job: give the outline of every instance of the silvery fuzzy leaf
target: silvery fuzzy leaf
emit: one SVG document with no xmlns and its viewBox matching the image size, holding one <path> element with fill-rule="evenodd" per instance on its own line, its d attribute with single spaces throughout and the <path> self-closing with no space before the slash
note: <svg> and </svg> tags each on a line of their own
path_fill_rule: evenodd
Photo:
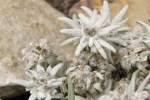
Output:
<svg viewBox="0 0 150 100">
<path fill-rule="evenodd" d="M 93 12 L 92 12 L 90 8 L 89 10 L 89 8 L 85 6 L 81 6 L 81 7 L 86 13 L 87 14 L 90 16 L 92 16 Z"/>
<path fill-rule="evenodd" d="M 42 79 L 44 75 L 43 73 L 37 73 L 39 72 L 32 70 L 27 71 L 32 74 L 30 75 L 34 76 L 32 77 L 38 79 Z"/>
<path fill-rule="evenodd" d="M 110 50 L 114 52 L 115 54 L 116 50 L 116 49 L 108 43 L 105 41 L 101 39 L 97 40 L 99 43 L 100 44 L 104 47 L 105 47 Z"/>
<path fill-rule="evenodd" d="M 51 75 L 54 76 L 56 75 L 59 70 L 63 67 L 63 63 L 60 63 L 58 64 L 52 68 L 52 70 L 50 72 Z"/>
<path fill-rule="evenodd" d="M 147 24 L 141 21 L 137 21 L 137 23 L 141 24 L 141 25 L 145 27 L 143 28 L 147 28 L 146 29 L 150 34 L 150 25 Z"/>
<path fill-rule="evenodd" d="M 149 49 L 150 47 L 150 40 L 143 40 L 143 42 Z"/>
<path fill-rule="evenodd" d="M 107 40 L 120 45 L 123 46 L 127 46 L 127 43 L 123 40 L 118 38 L 112 37 L 108 37 Z"/>
<path fill-rule="evenodd" d="M 113 84 L 113 79 L 109 79 L 105 81 L 107 82 L 106 87 L 104 94 L 105 92 L 106 94 L 110 92 L 112 88 Z"/>
<path fill-rule="evenodd" d="M 135 90 L 135 84 L 137 76 L 137 75 L 139 71 L 138 70 L 136 71 L 132 74 L 132 77 L 130 83 L 128 87 L 128 91 L 127 89 L 128 92 L 126 93 L 130 96 L 134 94 Z"/>
<path fill-rule="evenodd" d="M 100 73 L 96 71 L 94 71 L 96 75 L 99 79 L 104 80 L 104 76 Z"/>
<path fill-rule="evenodd" d="M 80 96 L 76 95 L 75 96 L 75 100 L 88 100 Z"/>
<path fill-rule="evenodd" d="M 45 95 L 44 91 L 40 90 L 37 94 L 37 98 L 40 100 L 40 99 L 44 99 L 46 97 L 46 93 Z"/>
<path fill-rule="evenodd" d="M 128 5 L 127 5 L 123 7 L 117 15 L 116 15 L 112 21 L 112 23 L 117 23 L 121 21 L 122 19 L 123 21 L 123 19 L 126 14 L 128 9 Z"/>
<path fill-rule="evenodd" d="M 74 66 L 76 67 L 71 67 L 67 69 L 66 74 L 68 74 L 76 69 L 78 67 Z"/>
<path fill-rule="evenodd" d="M 98 14 L 97 10 L 93 10 L 93 13 L 90 19 L 89 18 L 89 22 L 87 26 L 88 26 L 89 29 L 90 27 L 93 28 L 94 28 L 94 24 L 97 22 Z"/>
<path fill-rule="evenodd" d="M 78 45 L 75 51 L 75 56 L 79 56 L 81 52 L 88 44 L 88 42 L 82 42 L 79 44 Z"/>
<path fill-rule="evenodd" d="M 148 74 L 144 80 L 143 81 L 138 88 L 136 92 L 140 92 L 143 91 L 144 87 L 145 89 L 146 83 L 147 85 L 150 80 L 150 73 L 148 73 Z"/>
<path fill-rule="evenodd" d="M 101 96 L 96 100 L 114 100 L 111 96 L 105 95 Z"/>
<path fill-rule="evenodd" d="M 86 81 L 86 88 L 88 91 L 91 85 L 91 79 L 87 78 Z"/>
<path fill-rule="evenodd" d="M 67 80 L 68 86 L 68 100 L 75 100 L 75 97 L 73 84 L 70 77 L 68 76 Z"/>
<path fill-rule="evenodd" d="M 126 26 L 122 27 L 121 27 L 115 30 L 114 32 L 121 32 L 126 31 L 130 31 L 130 28 Z"/>
<path fill-rule="evenodd" d="M 70 34 L 68 35 L 80 37 L 81 36 L 80 31 L 81 33 L 80 29 L 64 29 L 60 30 L 61 33 Z"/>
<path fill-rule="evenodd" d="M 61 42 L 61 46 L 66 45 L 73 42 L 77 41 L 80 37 L 74 37 L 70 38 L 66 40 L 62 43 Z"/>
<path fill-rule="evenodd" d="M 107 56 L 104 50 L 101 46 L 97 40 L 95 40 L 94 43 L 96 47 L 99 52 L 104 58 L 105 59 L 107 59 Z"/>
<path fill-rule="evenodd" d="M 115 30 L 116 29 L 117 29 L 123 25 L 128 19 L 126 19 L 122 21 L 121 22 L 107 27 L 102 29 L 103 30 L 99 31 L 99 35 L 101 36 L 105 35 L 110 34 L 110 32 Z"/>
<path fill-rule="evenodd" d="M 97 50 L 95 46 L 93 45 L 91 48 L 91 52 L 96 53 L 97 53 Z M 94 42 L 93 43 L 94 45 Z"/>
<path fill-rule="evenodd" d="M 52 88 L 57 87 L 63 84 L 61 83 L 63 82 L 58 82 L 60 81 L 56 82 L 52 82 L 51 84 L 51 87 L 54 87 Z"/>
<path fill-rule="evenodd" d="M 101 87 L 99 82 L 98 82 L 94 84 L 93 85 L 93 86 L 96 90 L 101 91 Z"/>
</svg>

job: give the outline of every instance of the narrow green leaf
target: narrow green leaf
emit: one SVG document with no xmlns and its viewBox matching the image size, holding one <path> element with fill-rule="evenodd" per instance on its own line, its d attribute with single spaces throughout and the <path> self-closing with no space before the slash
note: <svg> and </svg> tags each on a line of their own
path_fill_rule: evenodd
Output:
<svg viewBox="0 0 150 100">
<path fill-rule="evenodd" d="M 68 82 L 68 100 L 75 100 L 74 88 L 70 77 L 68 76 L 67 80 Z"/>
</svg>

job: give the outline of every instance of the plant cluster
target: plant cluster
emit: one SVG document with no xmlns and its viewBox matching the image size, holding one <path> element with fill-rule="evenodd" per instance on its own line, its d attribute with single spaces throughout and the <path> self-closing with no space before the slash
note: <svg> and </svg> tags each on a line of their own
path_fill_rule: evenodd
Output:
<svg viewBox="0 0 150 100">
<path fill-rule="evenodd" d="M 108 1 L 104 0 L 102 10 L 98 11 L 96 10 L 92 10 L 84 6 L 81 7 L 85 14 L 81 14 L 74 15 L 72 19 L 65 17 L 58 18 L 64 21 L 70 25 L 70 27 L 66 29 L 62 29 L 60 32 L 67 34 L 70 37 L 60 45 L 65 45 L 71 43 L 77 46 L 75 52 L 75 56 L 71 62 L 65 62 L 62 60 L 58 60 L 56 55 L 49 48 L 48 43 L 44 38 L 38 42 L 32 43 L 27 47 L 23 51 L 23 59 L 26 64 L 25 73 L 26 77 L 25 80 L 12 80 L 11 83 L 21 85 L 25 87 L 27 91 L 30 91 L 31 95 L 29 100 L 150 100 L 150 26 L 143 22 L 139 21 L 137 22 L 139 25 L 147 30 L 147 32 L 133 31 L 127 27 L 125 23 L 128 20 L 125 17 L 128 7 L 127 5 L 121 9 L 121 11 L 113 18 L 111 18 L 110 13 Z"/>
</svg>

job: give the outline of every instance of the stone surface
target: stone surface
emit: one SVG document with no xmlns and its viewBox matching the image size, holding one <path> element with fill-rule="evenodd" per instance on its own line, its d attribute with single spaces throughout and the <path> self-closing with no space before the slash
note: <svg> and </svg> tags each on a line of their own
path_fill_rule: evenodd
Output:
<svg viewBox="0 0 150 100">
<path fill-rule="evenodd" d="M 43 0 L 0 0 L 0 63 L 0 86 L 5 86 L 7 81 L 11 79 L 19 78 L 23 78 L 24 76 L 23 71 L 25 66 L 24 65 L 21 59 L 22 58 L 21 54 L 21 50 L 30 42 L 36 39 L 37 40 L 42 38 L 46 38 L 50 42 L 50 46 L 54 52 L 57 52 L 61 57 L 70 58 L 72 55 L 72 49 L 69 48 L 69 46 L 63 47 L 63 48 L 59 46 L 59 44 L 65 37 L 64 35 L 59 33 L 59 30 L 63 27 L 65 27 L 65 24 L 59 21 L 58 22 L 58 17 L 63 16 L 63 15 L 54 9 L 48 4 Z M 0 98 L 2 93 L 1 92 L 5 92 L 6 94 L 4 95 L 11 94 L 6 90 L 8 89 L 1 90 L 4 89 L 0 87 L 0 96 Z"/>
<path fill-rule="evenodd" d="M 113 13 L 114 16 L 116 13 L 117 12 L 126 4 L 130 5 L 129 6 L 128 14 L 127 17 L 129 18 L 128 23 L 128 24 L 132 26 L 136 25 L 136 21 L 140 20 L 143 21 L 148 22 L 148 21 L 150 18 L 150 4 L 149 6 L 150 0 L 116 0 L 116 4 L 115 2 L 113 3 L 111 3 L 111 9 Z"/>
<path fill-rule="evenodd" d="M 23 88 L 25 87 L 15 85 L 13 86 L 5 86 L 1 87 L 0 92 L 1 93 L 0 96 L 2 99 L 13 97 L 18 96 L 22 94 L 24 94 L 25 89 Z M 8 92 L 6 94 L 6 91 L 10 91 Z M 1 99 L 0 98 L 0 100 L 1 100 Z"/>
</svg>

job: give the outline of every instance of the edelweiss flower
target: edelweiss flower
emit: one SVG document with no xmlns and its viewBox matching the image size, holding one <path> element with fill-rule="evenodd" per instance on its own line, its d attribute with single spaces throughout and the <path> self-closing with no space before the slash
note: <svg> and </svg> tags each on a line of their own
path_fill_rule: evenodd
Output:
<svg viewBox="0 0 150 100">
<path fill-rule="evenodd" d="M 23 54 L 23 59 L 26 63 L 27 67 L 26 65 L 26 69 L 29 69 L 34 67 L 38 64 L 45 65 L 45 67 L 49 67 L 48 66 L 50 63 L 53 67 L 53 64 L 52 63 L 56 61 L 57 56 L 54 54 L 53 54 L 48 45 L 48 41 L 46 39 L 42 39 L 38 42 L 34 42 L 30 43 L 29 47 L 28 45 L 25 49 L 24 48 L 22 52 Z"/>
<path fill-rule="evenodd" d="M 93 97 L 96 93 L 99 93 L 96 91 L 102 92 L 104 87 L 103 86 L 101 87 L 102 84 L 104 80 L 105 75 L 104 77 L 103 73 L 96 71 L 92 71 L 91 67 L 88 65 L 77 65 L 79 66 L 70 67 L 67 71 L 66 73 L 71 77 L 73 84 L 74 82 L 75 88 L 75 92 L 80 95 L 84 95 L 88 96 L 87 92 L 91 94 L 92 94 Z"/>
<path fill-rule="evenodd" d="M 52 68 L 53 67 L 49 66 L 46 71 L 42 66 L 38 65 L 37 66 L 35 70 L 28 70 L 26 73 L 26 78 L 28 79 L 24 80 L 12 80 L 11 82 L 12 84 L 16 84 L 21 85 L 25 87 L 27 91 L 30 91 L 31 95 L 29 99 L 30 100 L 51 100 L 53 98 L 59 98 L 62 96 L 58 94 L 57 88 L 61 85 L 62 85 L 64 79 L 65 79 L 64 77 L 58 78 L 56 78 L 56 74 L 58 71 L 62 66 L 62 64 L 60 64 L 56 65 L 56 66 Z"/>
<path fill-rule="evenodd" d="M 110 92 L 111 93 L 101 96 L 99 96 L 101 97 L 97 99 L 100 100 L 149 100 L 150 94 L 148 91 L 144 90 L 146 86 L 146 85 L 150 84 L 148 83 L 150 80 L 150 72 L 140 85 L 137 89 L 138 90 L 134 90 L 136 89 L 135 83 L 136 85 L 136 79 L 138 72 L 137 70 L 136 72 L 134 72 L 131 79 L 130 84 L 128 84 L 128 83 L 124 81 L 120 81 L 119 84 L 115 90 Z"/>
<path fill-rule="evenodd" d="M 121 37 L 128 44 L 127 46 L 119 48 L 118 51 L 119 56 L 120 54 L 120 62 L 122 66 L 123 67 L 128 70 L 129 70 L 134 67 L 138 67 L 139 69 L 144 70 L 148 68 L 149 68 L 149 64 L 150 50 L 149 51 L 150 47 L 150 33 L 149 31 L 149 35 L 148 33 L 141 32 L 143 33 L 139 32 L 133 32 L 129 33 L 125 35 L 123 36 L 125 37 Z M 140 21 L 137 23 L 139 23 L 144 26 L 148 31 L 148 29 L 150 30 L 150 26 L 149 25 L 144 23 Z"/>
<path fill-rule="evenodd" d="M 115 38 L 110 36 L 112 36 L 121 31 L 124 31 L 128 29 L 128 28 L 123 26 L 127 19 L 124 19 L 124 17 L 127 11 L 128 7 L 127 4 L 111 21 L 110 15 L 108 1 L 106 0 L 104 0 L 103 4 L 103 8 L 102 11 L 100 11 L 101 14 L 98 13 L 98 11 L 94 10 L 93 11 L 88 8 L 83 6 L 81 7 L 85 12 L 87 14 L 78 14 L 78 18 L 68 19 L 70 18 L 63 17 L 59 19 L 62 20 L 68 23 L 72 28 L 68 29 L 62 29 L 61 32 L 64 33 L 68 34 L 72 37 L 62 43 L 62 45 L 63 45 L 74 42 L 78 44 L 77 48 L 75 52 L 75 55 L 78 56 L 82 50 L 83 50 L 87 47 L 91 48 L 91 52 L 96 52 L 98 51 L 106 60 L 107 56 L 107 53 L 106 55 L 105 49 L 107 49 L 113 52 L 116 52 L 116 49 L 112 46 L 110 42 L 119 41 Z"/>
</svg>

